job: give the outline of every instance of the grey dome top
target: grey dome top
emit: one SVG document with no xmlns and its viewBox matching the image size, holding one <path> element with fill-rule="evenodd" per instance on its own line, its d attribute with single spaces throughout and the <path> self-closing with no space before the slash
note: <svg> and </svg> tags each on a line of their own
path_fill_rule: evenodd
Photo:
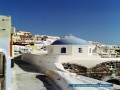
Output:
<svg viewBox="0 0 120 90">
<path fill-rule="evenodd" d="M 71 38 L 63 38 L 55 41 L 50 45 L 89 45 L 88 42 L 82 39 L 74 37 L 69 37 Z"/>
</svg>

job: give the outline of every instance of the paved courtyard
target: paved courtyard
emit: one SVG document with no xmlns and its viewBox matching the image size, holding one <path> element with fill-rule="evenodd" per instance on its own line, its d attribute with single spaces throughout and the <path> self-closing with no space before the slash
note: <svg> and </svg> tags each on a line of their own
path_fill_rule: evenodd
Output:
<svg viewBox="0 0 120 90">
<path fill-rule="evenodd" d="M 37 69 L 36 69 L 31 65 L 27 63 L 20 60 L 15 60 L 15 64 L 12 73 L 13 71 L 13 77 L 12 84 L 13 82 L 12 86 L 12 90 L 61 90 L 58 86 L 49 79 L 43 74 L 37 71 Z"/>
</svg>

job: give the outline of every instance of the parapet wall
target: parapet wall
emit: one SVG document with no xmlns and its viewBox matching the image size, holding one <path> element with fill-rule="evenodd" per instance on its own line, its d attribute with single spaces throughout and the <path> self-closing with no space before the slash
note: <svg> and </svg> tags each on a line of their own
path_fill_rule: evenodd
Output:
<svg viewBox="0 0 120 90">
<path fill-rule="evenodd" d="M 74 73 L 65 72 L 53 70 L 50 70 L 46 72 L 46 75 L 52 80 L 60 87 L 61 87 L 62 90 L 114 90 L 113 87 L 69 87 L 68 84 L 99 84 L 97 83 L 105 84 L 109 84 L 107 82 L 101 81 L 94 79 L 86 77 L 79 75 L 77 75 Z M 114 85 L 114 88 L 120 88 L 120 86 L 116 85 Z"/>
<path fill-rule="evenodd" d="M 39 70 L 44 73 L 48 70 L 52 69 L 55 70 L 64 70 L 64 67 L 60 64 L 62 63 L 58 63 L 56 59 L 57 59 L 57 57 L 49 56 L 49 57 L 45 55 L 41 55 L 31 54 L 26 53 L 22 54 L 21 60 L 22 60 L 31 64 L 35 65 L 35 66 L 39 67 Z"/>
<path fill-rule="evenodd" d="M 24 61 L 34 65 L 40 68 L 40 70 L 44 73 L 52 80 L 60 87 L 63 89 L 61 90 L 113 90 L 113 86 L 111 89 L 111 87 L 76 87 L 72 88 L 74 87 L 69 87 L 68 84 L 97 84 L 99 83 L 104 84 L 108 84 L 107 82 L 101 81 L 94 79 L 79 75 L 77 75 L 74 73 L 70 73 L 64 70 L 64 69 L 60 62 L 58 62 L 58 60 L 57 56 L 40 55 L 32 54 L 24 53 L 23 55 L 22 53 L 22 58 L 20 58 Z M 120 88 L 120 86 L 116 85 L 114 85 L 115 88 Z"/>
</svg>

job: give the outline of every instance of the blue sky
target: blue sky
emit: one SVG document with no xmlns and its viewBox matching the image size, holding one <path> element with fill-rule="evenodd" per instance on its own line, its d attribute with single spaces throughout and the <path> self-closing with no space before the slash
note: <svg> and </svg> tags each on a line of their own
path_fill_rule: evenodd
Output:
<svg viewBox="0 0 120 90">
<path fill-rule="evenodd" d="M 96 41 L 108 44 L 120 44 L 120 0 L 1 0 L 0 5 L 0 15 L 10 15 L 12 18 L 12 26 L 16 27 L 16 29 L 22 30 L 29 31 L 34 34 L 40 34 L 58 36 L 62 37 L 66 35 L 72 34 L 78 37 L 83 39 L 88 40 Z"/>
</svg>

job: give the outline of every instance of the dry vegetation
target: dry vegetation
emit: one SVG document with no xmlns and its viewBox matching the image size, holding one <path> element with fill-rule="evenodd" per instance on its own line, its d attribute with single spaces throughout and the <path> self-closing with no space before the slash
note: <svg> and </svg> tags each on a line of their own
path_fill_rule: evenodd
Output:
<svg viewBox="0 0 120 90">
<path fill-rule="evenodd" d="M 70 71 L 71 72 L 78 73 L 76 74 L 81 75 L 93 78 L 100 80 L 104 77 L 102 76 L 111 76 L 112 75 L 112 71 L 110 69 L 110 65 L 114 63 L 116 66 L 115 67 L 115 71 L 116 75 L 120 75 L 120 62 L 116 62 L 118 61 L 114 62 L 105 62 L 97 65 L 91 68 L 87 68 L 83 66 L 77 64 L 63 63 L 64 68 Z"/>
</svg>

